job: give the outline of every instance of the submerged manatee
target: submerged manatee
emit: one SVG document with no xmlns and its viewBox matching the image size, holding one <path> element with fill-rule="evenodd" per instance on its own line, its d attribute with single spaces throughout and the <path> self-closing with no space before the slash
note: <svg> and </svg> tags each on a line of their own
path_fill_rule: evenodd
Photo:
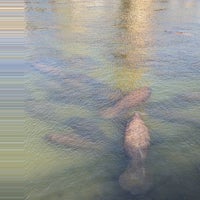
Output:
<svg viewBox="0 0 200 200">
<path fill-rule="evenodd" d="M 59 134 L 53 133 L 55 134 L 49 134 L 45 136 L 45 140 L 54 144 L 63 146 L 67 148 L 77 148 L 93 150 L 100 150 L 100 146 L 98 146 L 98 144 L 86 138 L 80 136 L 74 133 Z"/>
<path fill-rule="evenodd" d="M 200 92 L 193 92 L 185 94 L 182 95 L 183 99 L 184 99 L 190 102 L 200 101 Z"/>
<path fill-rule="evenodd" d="M 130 192 L 131 194 L 136 195 L 142 195 L 149 191 L 152 185 L 151 182 L 150 178 L 146 172 L 144 167 L 137 167 L 136 168 L 135 163 L 130 163 L 126 170 L 120 175 L 119 182 L 120 186 L 125 190 Z"/>
<path fill-rule="evenodd" d="M 151 93 L 151 89 L 148 87 L 144 87 L 135 90 L 131 92 L 119 101 L 112 107 L 102 112 L 102 116 L 106 118 L 111 118 L 115 117 L 121 113 L 122 112 L 128 109 L 138 105 L 144 102 L 150 97 Z"/>
<path fill-rule="evenodd" d="M 122 188 L 129 191 L 133 194 L 142 194 L 149 190 L 151 184 L 150 183 L 146 174 L 144 166 L 144 161 L 146 157 L 148 146 L 149 148 L 150 142 L 150 137 L 148 129 L 145 125 L 143 121 L 138 113 L 136 113 L 133 118 L 132 120 L 128 125 L 126 129 L 124 143 L 124 148 L 126 152 L 130 159 L 130 161 L 129 165 L 123 174 L 119 177 L 119 182 Z"/>
<path fill-rule="evenodd" d="M 38 64 L 34 64 L 34 68 L 39 71 L 43 73 L 49 73 L 55 76 L 58 76 L 63 77 L 63 73 L 62 70 L 59 69 L 53 66 L 43 65 L 45 64 L 36 63 Z"/>
<path fill-rule="evenodd" d="M 86 106 L 92 106 L 98 109 L 105 107 L 110 106 L 115 102 L 120 99 L 122 94 L 120 90 L 115 90 L 106 84 L 99 81 L 91 77 L 84 74 L 79 73 L 71 74 L 73 73 L 68 73 L 54 66 L 45 65 L 45 64 L 38 63 L 33 65 L 34 68 L 40 72 L 46 74 L 55 78 L 55 79 L 50 81 L 54 83 L 53 87 L 57 86 L 56 90 L 52 90 L 52 88 L 48 85 L 52 86 L 52 84 L 42 82 L 41 87 L 49 88 L 52 94 L 53 95 L 49 97 L 54 100 L 58 100 L 67 103 L 71 103 Z"/>
<path fill-rule="evenodd" d="M 183 31 L 179 30 L 165 30 L 164 32 L 169 34 L 173 34 L 181 36 L 192 36 L 194 35 L 190 32 Z"/>
<path fill-rule="evenodd" d="M 124 147 L 127 154 L 131 159 L 134 159 L 139 153 L 139 159 L 143 159 L 142 160 L 146 158 L 146 153 L 145 153 L 150 144 L 150 137 L 148 129 L 145 125 L 143 121 L 138 113 L 136 113 L 133 118 L 129 124 L 126 129 L 124 143 Z"/>
<path fill-rule="evenodd" d="M 87 118 L 79 117 L 72 117 L 67 120 L 66 120 L 64 124 L 63 124 L 66 128 L 69 127 L 72 129 L 79 135 L 86 138 L 90 138 L 91 141 L 96 142 L 98 141 L 108 145 L 108 146 L 112 144 L 114 142 L 104 133 L 104 129 L 101 127 L 103 122 L 101 119 L 91 117 Z"/>
</svg>

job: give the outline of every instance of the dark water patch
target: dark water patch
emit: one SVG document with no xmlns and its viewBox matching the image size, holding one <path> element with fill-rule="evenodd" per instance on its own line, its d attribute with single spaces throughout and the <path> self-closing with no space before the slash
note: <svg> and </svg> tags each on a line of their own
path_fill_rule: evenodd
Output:
<svg viewBox="0 0 200 200">
<path fill-rule="evenodd" d="M 189 174 L 193 173 L 190 170 L 190 172 L 182 170 L 180 170 L 178 174 L 176 173 L 173 174 L 173 173 L 164 180 L 160 182 L 161 183 L 154 188 L 154 189 L 148 196 L 153 199 L 159 199 L 159 197 L 163 195 L 165 198 L 166 196 L 170 199 L 176 200 L 185 199 L 193 199 L 197 200 L 198 199 L 199 191 L 199 184 L 198 180 L 194 180 Z M 194 184 L 193 186 L 191 185 Z M 169 192 L 170 189 L 170 194 Z"/>
<path fill-rule="evenodd" d="M 178 129 L 174 132 L 175 133 L 170 135 L 166 133 L 164 134 L 161 133 L 155 136 L 152 135 L 151 140 L 152 138 L 152 144 L 153 142 L 152 148 L 159 148 L 170 147 L 171 145 L 171 150 L 174 149 L 183 153 L 188 153 L 193 150 L 196 146 L 200 145 L 200 136 L 198 135 L 199 129 L 200 128 L 194 127 L 190 128 L 187 124 L 181 124 L 182 128 L 180 129 Z M 172 126 L 177 126 L 173 124 L 175 123 L 171 123 Z M 167 130 L 163 130 L 161 131 L 167 132 Z M 179 148 L 176 147 L 178 146 Z"/>
<path fill-rule="evenodd" d="M 194 94 L 196 93 L 188 93 L 186 94 L 177 94 L 176 96 L 172 96 L 172 97 L 165 100 L 160 101 L 156 102 L 151 102 L 147 104 L 146 108 L 151 112 L 163 111 L 167 111 L 168 109 L 168 112 L 173 111 L 176 109 L 184 109 L 191 106 L 191 102 L 193 106 L 194 106 L 199 104 L 200 100 L 197 93 L 197 95 Z"/>
<path fill-rule="evenodd" d="M 68 117 L 68 119 L 65 118 L 61 115 L 55 111 L 51 104 L 47 103 L 44 104 L 40 102 L 34 102 L 30 101 L 29 104 L 27 101 L 25 111 L 32 117 L 42 120 L 42 121 L 50 123 L 60 129 L 64 130 L 67 128 L 71 127 L 78 134 L 84 137 L 92 139 L 94 142 L 97 141 L 102 141 L 103 143 L 107 142 L 106 143 L 114 145 L 114 142 L 110 139 L 106 137 L 104 133 L 99 126 L 101 121 L 102 120 L 90 118 L 74 117 Z"/>
<path fill-rule="evenodd" d="M 91 70 L 96 68 L 100 66 L 101 64 L 101 62 L 88 55 L 89 56 L 85 56 L 78 55 L 70 57 L 67 60 L 69 61 L 71 66 L 73 66 L 77 69 L 79 69 L 84 70 L 84 69 L 88 70 L 92 69 Z"/>
<path fill-rule="evenodd" d="M 57 117 L 55 113 L 52 109 L 49 109 L 49 107 L 48 103 L 43 104 L 42 102 L 38 101 L 37 102 L 33 101 L 26 101 L 26 103 L 25 112 L 26 112 L 31 116 L 41 120 L 48 121 L 46 122 L 55 121 L 56 123 L 56 117 Z"/>
<path fill-rule="evenodd" d="M 48 102 L 42 101 L 36 101 L 32 100 L 34 101 L 27 101 L 25 110 L 30 116 L 35 118 L 51 124 L 58 128 L 58 130 L 63 130 L 63 131 L 67 128 L 71 127 L 78 134 L 84 137 L 93 139 L 93 141 L 102 141 L 102 143 L 106 143 L 108 147 L 111 151 L 117 151 L 117 148 L 121 146 L 120 142 L 121 140 L 120 138 L 116 140 L 115 138 L 120 134 L 122 139 L 122 137 L 124 132 L 124 128 L 126 124 L 126 120 L 125 118 L 123 124 L 122 121 L 118 121 L 119 126 L 116 133 L 114 133 L 113 138 L 109 136 L 109 137 L 105 134 L 101 124 L 105 124 L 106 120 L 99 118 L 94 118 L 94 116 L 88 117 L 79 117 L 66 116 L 62 114 L 57 111 L 58 108 L 54 105 Z M 112 119 L 110 122 L 114 125 L 117 121 L 113 122 Z M 114 148 L 115 145 L 120 145 L 116 148 Z M 75 116 L 79 114 L 78 113 L 74 113 Z M 64 109 L 71 109 L 69 108 L 65 108 L 65 104 Z M 71 112 L 70 110 L 68 111 Z"/>
<path fill-rule="evenodd" d="M 161 196 L 166 197 L 170 199 L 193 199 L 197 200 L 199 198 L 197 198 L 199 194 L 199 178 L 195 175 L 196 173 L 192 168 L 191 166 L 186 167 L 188 168 L 182 167 L 184 168 L 180 167 L 186 165 L 186 163 L 181 163 L 179 168 L 176 163 L 170 165 L 166 162 L 166 158 L 163 156 L 164 163 L 165 164 L 161 165 L 160 156 L 158 156 L 159 158 L 156 163 L 154 159 L 154 168 L 156 168 L 152 171 L 154 178 L 154 186 L 151 191 L 150 191 L 145 195 L 151 199 L 160 200 Z M 193 174 L 194 176 L 190 175 Z M 184 192 L 183 190 L 184 187 Z"/>
<path fill-rule="evenodd" d="M 43 65 L 52 67 L 56 68 L 61 69 L 64 67 L 68 67 L 70 66 L 70 62 L 68 60 L 62 59 L 62 57 L 58 55 L 57 57 L 37 57 L 34 59 L 33 59 L 30 61 L 32 68 L 33 71 L 41 71 L 35 67 L 35 65 L 40 64 L 45 64 Z"/>
<path fill-rule="evenodd" d="M 158 8 L 160 9 L 156 9 L 153 11 L 158 12 L 159 12 L 167 10 L 166 8 Z"/>
<path fill-rule="evenodd" d="M 102 140 L 102 139 L 108 142 L 108 138 L 106 138 L 103 132 L 98 125 L 99 124 L 98 119 L 90 118 L 91 119 L 76 117 L 72 118 L 71 118 L 66 121 L 65 121 L 64 125 L 67 125 L 65 126 L 70 127 L 75 130 L 78 134 L 86 137 L 90 137 L 92 139 L 96 141 L 97 140 Z"/>
<path fill-rule="evenodd" d="M 186 116 L 182 116 L 182 115 L 171 110 L 166 111 L 168 110 L 166 109 L 167 110 L 155 111 L 150 111 L 150 116 L 156 118 L 161 119 L 166 122 L 171 123 L 187 125 L 188 127 L 192 127 L 198 129 L 200 128 L 199 120 L 197 119 L 191 118 Z"/>
<path fill-rule="evenodd" d="M 105 89 L 94 89 L 94 87 L 91 91 L 89 88 L 81 88 L 84 90 L 80 91 L 80 88 L 71 88 L 71 87 L 67 89 L 68 85 L 63 88 L 65 88 L 64 92 L 63 90 L 54 90 L 54 91 L 51 89 L 47 90 L 49 91 L 48 97 L 50 101 L 53 101 L 68 104 L 73 104 L 82 106 L 89 109 L 96 110 L 100 110 L 103 108 L 112 106 L 117 101 L 116 98 L 118 98 L 118 92 L 111 94 L 110 95 L 109 90 Z"/>
<path fill-rule="evenodd" d="M 86 108 L 91 109 L 96 106 L 93 106 L 92 95 L 90 93 L 88 94 L 80 92 L 80 90 L 78 89 L 71 89 L 73 88 L 67 89 L 66 87 L 66 89 L 63 93 L 62 89 L 61 91 L 56 90 L 54 91 L 50 90 L 48 96 L 49 100 L 56 103 L 68 104 L 72 104 L 82 106 Z"/>
<path fill-rule="evenodd" d="M 85 99 L 93 99 L 97 101 L 95 105 L 100 105 L 100 102 L 101 103 L 105 104 L 99 107 L 102 107 L 107 104 L 109 104 L 109 100 L 117 99 L 122 96 L 119 90 L 114 90 L 107 85 L 96 80 L 88 76 L 83 74 L 77 73 L 74 74 L 70 73 L 67 74 L 63 72 L 63 70 L 55 66 L 51 66 L 40 64 L 35 64 L 35 69 L 40 71 L 42 73 L 46 74 L 51 77 L 51 76 L 54 77 L 55 81 L 57 81 L 61 84 L 61 88 L 65 89 L 66 96 L 69 97 L 72 95 L 81 95 L 76 98 L 74 98 L 80 100 L 85 97 Z M 73 94 L 73 92 L 77 91 L 78 93 Z M 48 89 L 48 84 L 46 84 L 46 85 Z"/>
<path fill-rule="evenodd" d="M 116 125 L 119 131 L 122 135 L 124 135 L 126 126 L 127 126 L 127 123 L 130 122 L 131 118 L 130 120 L 130 117 L 122 116 L 118 116 L 117 118 L 111 119 L 109 120 L 111 121 Z"/>
<path fill-rule="evenodd" d="M 168 136 L 160 136 L 160 134 L 155 132 L 156 131 L 151 131 L 150 136 L 151 134 L 150 146 L 153 146 L 162 145 L 168 141 Z"/>
<path fill-rule="evenodd" d="M 92 108 L 101 109 L 101 108 L 110 106 L 116 102 L 121 96 L 121 92 L 118 90 L 114 90 L 110 88 L 108 86 L 98 82 L 98 81 L 85 77 L 85 76 L 81 78 L 81 76 L 72 74 L 63 80 L 48 77 L 44 80 L 46 81 L 37 82 L 36 84 L 41 90 L 45 90 L 47 93 L 49 101 L 53 101 L 61 103 L 72 104 L 80 105 L 85 107 Z"/>
<path fill-rule="evenodd" d="M 157 78 L 159 78 L 163 80 L 168 79 L 170 80 L 175 78 L 178 80 L 182 80 L 186 79 L 188 82 L 188 76 L 190 76 L 190 78 L 197 79 L 200 73 L 200 68 L 195 64 L 197 61 L 195 63 L 196 57 L 195 58 L 191 55 L 187 55 L 187 57 L 191 57 L 189 59 L 191 63 L 188 63 L 188 58 L 186 59 L 182 59 L 181 64 L 180 62 L 178 67 L 177 65 L 177 61 L 172 59 L 171 60 L 170 66 L 165 66 L 168 64 L 163 63 L 163 60 L 161 64 L 160 62 L 158 67 L 154 66 L 155 70 L 154 74 L 155 74 Z M 162 64 L 164 68 L 163 68 L 161 72 L 159 69 Z"/>
<path fill-rule="evenodd" d="M 52 76 L 58 79 L 60 79 L 65 83 L 76 81 L 76 82 L 84 85 L 84 84 L 91 87 L 98 89 L 99 88 L 108 88 L 108 85 L 107 85 L 96 80 L 86 75 L 79 73 L 66 73 L 62 68 L 58 67 L 58 63 L 56 63 L 56 66 L 52 65 L 43 64 L 39 63 L 37 63 L 33 65 L 33 67 L 36 71 L 37 70 L 42 73 L 47 74 L 50 76 Z"/>
<path fill-rule="evenodd" d="M 61 171 L 56 171 L 49 176 L 40 180 L 41 179 L 37 179 L 37 182 L 31 183 L 29 185 L 30 188 L 33 185 L 38 188 L 42 186 L 43 189 L 40 188 L 40 192 L 34 195 L 36 199 L 44 199 L 49 197 L 53 199 L 59 196 L 63 196 L 66 200 L 66 197 L 70 198 L 73 193 L 73 199 L 79 199 L 83 194 L 82 192 L 89 189 L 90 192 L 86 194 L 92 197 L 90 198 L 100 199 L 104 199 L 108 200 L 113 199 L 120 199 L 124 197 L 129 197 L 132 199 L 130 195 L 120 189 L 117 179 L 120 168 L 123 167 L 121 161 L 121 157 L 110 155 L 103 155 L 95 157 L 90 161 L 84 162 L 80 165 L 76 165 L 76 166 L 64 169 Z M 79 192 L 75 193 L 72 191 L 74 187 L 79 188 Z M 98 183 L 93 181 L 98 179 Z M 97 185 L 98 190 L 95 189 Z M 86 185 L 88 187 L 82 187 Z"/>
</svg>

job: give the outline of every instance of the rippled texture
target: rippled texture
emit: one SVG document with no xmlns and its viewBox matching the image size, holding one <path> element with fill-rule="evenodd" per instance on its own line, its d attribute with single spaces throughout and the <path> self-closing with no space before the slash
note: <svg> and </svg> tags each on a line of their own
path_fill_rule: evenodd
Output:
<svg viewBox="0 0 200 200">
<path fill-rule="evenodd" d="M 33 200 L 103 200 L 130 200 L 134 199 L 175 200 L 186 199 L 198 200 L 200 196 L 200 120 L 200 48 L 200 2 L 196 0 L 155 0 L 92 0 L 65 0 L 45 1 L 28 0 L 26 4 L 27 33 L 29 58 L 26 76 L 26 129 L 27 137 L 25 149 L 27 153 L 26 170 L 26 199 Z M 132 193 L 121 188 L 119 182 L 119 176 L 126 170 L 129 160 L 124 151 L 123 145 L 126 126 L 136 111 L 141 115 L 151 135 L 151 143 L 145 163 L 145 168 L 152 186 L 147 191 L 136 196 Z M 123 112 L 112 118 L 107 118 L 101 113 L 117 104 L 126 94 L 140 87 L 151 87 L 152 95 L 147 101 Z M 64 134 L 64 139 L 57 138 L 58 134 Z"/>
</svg>

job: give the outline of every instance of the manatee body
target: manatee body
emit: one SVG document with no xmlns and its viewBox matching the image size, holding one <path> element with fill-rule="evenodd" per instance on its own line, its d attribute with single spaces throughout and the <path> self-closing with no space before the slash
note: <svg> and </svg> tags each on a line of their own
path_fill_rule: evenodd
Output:
<svg viewBox="0 0 200 200">
<path fill-rule="evenodd" d="M 74 133 L 67 134 L 59 134 L 53 133 L 55 134 L 49 134 L 45 136 L 45 140 L 54 144 L 63 146 L 67 148 L 78 148 L 87 149 L 92 150 L 90 149 L 96 150 L 100 150 L 100 147 L 94 142 L 93 142 L 86 138 L 80 136 Z"/>
<path fill-rule="evenodd" d="M 39 71 L 39 72 L 48 74 L 59 79 L 60 80 L 64 81 L 62 82 L 68 84 L 74 87 L 80 87 L 82 86 L 80 80 L 81 76 L 83 76 L 85 79 L 84 75 L 80 75 L 78 74 L 79 75 L 72 74 L 68 75 L 64 73 L 64 71 L 59 69 L 59 68 L 52 66 L 47 65 L 39 63 L 35 64 L 34 63 L 34 68 Z"/>
<path fill-rule="evenodd" d="M 184 99 L 190 101 L 191 102 L 200 101 L 200 92 L 193 92 L 185 94 L 183 96 Z"/>
<path fill-rule="evenodd" d="M 126 152 L 130 159 L 129 165 L 128 166 L 124 173 L 119 177 L 119 182 L 122 188 L 130 192 L 135 195 L 140 194 L 147 192 L 151 185 L 151 184 L 147 175 L 146 174 L 144 166 L 144 162 L 147 154 L 147 150 L 150 144 L 150 137 L 148 128 L 146 126 L 138 113 L 136 113 L 133 118 L 131 122 L 128 125 L 126 129 L 124 141 L 124 148 Z"/>
<path fill-rule="evenodd" d="M 148 87 L 144 87 L 135 90 L 131 92 L 123 98 L 116 103 L 113 107 L 109 108 L 106 110 L 102 112 L 103 117 L 107 118 L 111 118 L 115 117 L 121 113 L 122 112 L 127 110 L 132 107 L 137 106 L 146 101 L 147 101 L 151 94 L 151 89 Z"/>
<path fill-rule="evenodd" d="M 55 76 L 58 76 L 63 77 L 63 72 L 59 69 L 55 67 L 42 64 L 38 63 L 39 64 L 35 64 L 34 67 L 35 69 L 43 73 L 49 73 Z"/>
<path fill-rule="evenodd" d="M 62 70 L 56 67 L 39 63 L 33 65 L 33 67 L 37 70 L 42 73 L 47 74 L 55 78 L 54 85 L 50 83 L 54 88 L 56 85 L 57 89 L 54 91 L 57 93 L 52 94 L 51 99 L 55 99 L 57 98 L 60 100 L 64 101 L 65 103 L 84 104 L 84 106 L 89 106 L 91 105 L 96 107 L 99 109 L 105 106 L 112 106 L 109 104 L 113 104 L 113 101 L 118 101 L 121 96 L 121 91 L 117 90 L 114 90 L 107 85 L 95 79 L 84 74 L 78 73 L 72 74 L 67 73 L 67 74 Z M 48 82 L 46 88 L 49 88 L 49 84 Z M 61 88 L 65 88 L 64 92 Z M 95 101 L 95 103 L 91 103 L 91 101 Z M 45 83 L 42 82 L 43 87 Z M 59 92 L 59 88 L 61 89 Z M 52 79 L 51 82 L 53 81 Z M 50 90 L 52 89 L 51 87 Z"/>
<path fill-rule="evenodd" d="M 136 113 L 131 121 L 127 127 L 125 132 L 124 147 L 127 154 L 131 159 L 136 159 L 134 158 L 142 159 L 142 160 L 146 158 L 146 153 L 145 153 L 150 144 L 150 136 L 148 128 L 146 126 L 138 113 Z M 139 158 L 138 156 L 139 154 Z"/>
</svg>

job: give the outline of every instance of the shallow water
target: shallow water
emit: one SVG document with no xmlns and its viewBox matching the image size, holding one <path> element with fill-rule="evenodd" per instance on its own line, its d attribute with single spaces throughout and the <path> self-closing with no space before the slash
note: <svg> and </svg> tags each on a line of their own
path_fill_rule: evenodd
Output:
<svg viewBox="0 0 200 200">
<path fill-rule="evenodd" d="M 26 80 L 26 130 L 27 136 L 25 149 L 27 153 L 26 168 L 26 200 L 33 200 L 130 200 L 137 199 L 174 200 L 187 199 L 198 200 L 200 196 L 200 97 L 200 47 L 200 2 L 196 0 L 131 0 L 83 0 L 57 0 L 53 1 L 45 0 L 41 1 L 27 0 L 26 7 L 28 54 Z M 121 188 L 118 181 L 119 177 L 126 169 L 128 160 L 123 149 L 123 136 L 126 125 L 135 111 L 140 113 L 151 133 L 151 144 L 145 164 L 146 171 L 150 176 L 151 188 L 146 192 L 136 196 Z M 104 119 L 100 113 L 105 109 L 115 104 L 123 96 L 134 89 L 146 86 L 152 88 L 152 96 L 147 102 L 130 110 L 114 119 Z M 97 149 L 68 148 L 48 143 L 44 138 L 47 133 L 69 133 L 73 132 L 96 143 Z M 49 67 L 49 72 L 37 68 L 38 63 Z M 199 98 L 186 98 L 194 93 L 199 94 Z"/>
</svg>

